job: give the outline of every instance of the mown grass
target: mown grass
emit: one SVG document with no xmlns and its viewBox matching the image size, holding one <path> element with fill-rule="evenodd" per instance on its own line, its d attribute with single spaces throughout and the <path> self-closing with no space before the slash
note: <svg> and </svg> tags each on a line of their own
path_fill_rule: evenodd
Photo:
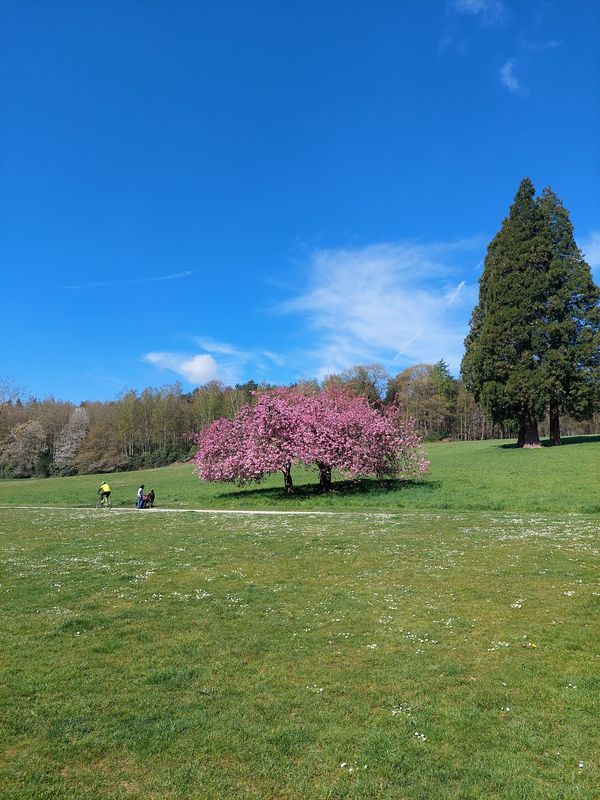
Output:
<svg viewBox="0 0 600 800">
<path fill-rule="evenodd" d="M 138 484 L 156 488 L 158 506 L 176 508 L 250 508 L 348 510 L 367 509 L 395 510 L 401 508 L 600 513 L 600 436 L 566 438 L 564 446 L 534 450 L 516 449 L 512 443 L 496 441 L 432 444 L 426 446 L 432 469 L 423 479 L 409 482 L 365 480 L 357 482 L 337 480 L 334 493 L 323 496 L 317 492 L 315 472 L 294 468 L 295 496 L 285 497 L 281 475 L 269 476 L 262 484 L 242 487 L 201 482 L 195 476 L 191 463 L 166 468 L 109 475 L 115 507 L 133 507 Z M 0 481 L 0 505 L 54 505 L 79 507 L 93 505 L 101 476 L 75 476 L 77 477 L 18 481 Z"/>
<path fill-rule="evenodd" d="M 412 800 L 593 800 L 600 784 L 598 741 L 598 516 L 589 515 L 528 515 L 469 512 L 414 512 L 292 517 L 10 509 L 0 509 L 1 716 L 0 796 L 5 800 L 131 799 L 181 800 L 373 798 Z"/>
</svg>

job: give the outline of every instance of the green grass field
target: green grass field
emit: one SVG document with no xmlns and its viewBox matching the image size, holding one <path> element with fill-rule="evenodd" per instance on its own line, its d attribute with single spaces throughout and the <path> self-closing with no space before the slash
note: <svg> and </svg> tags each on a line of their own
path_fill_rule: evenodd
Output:
<svg viewBox="0 0 600 800">
<path fill-rule="evenodd" d="M 433 470 L 420 485 L 344 484 L 329 498 L 302 487 L 296 498 L 286 499 L 276 479 L 265 486 L 244 489 L 200 484 L 188 466 L 110 476 L 116 501 L 129 508 L 98 511 L 92 508 L 99 476 L 0 483 L 0 685 L 0 797 L 4 800 L 305 800 L 334 798 L 404 800 L 599 800 L 600 638 L 598 634 L 599 476 L 600 442 L 590 437 L 565 447 L 524 452 L 489 443 L 429 446 Z M 139 480 L 156 489 L 160 506 L 284 510 L 317 508 L 342 513 L 294 515 L 135 511 L 132 503 Z M 19 509 L 10 505 L 72 507 Z"/>
<path fill-rule="evenodd" d="M 113 493 L 113 504 L 118 507 L 133 507 L 137 489 L 140 483 L 157 491 L 157 506 L 169 508 L 247 508 L 344 510 L 396 510 L 401 508 L 430 509 L 600 513 L 600 436 L 567 438 L 564 447 L 521 450 L 503 441 L 431 444 L 426 448 L 432 464 L 430 471 L 423 479 L 405 484 L 392 481 L 337 481 L 333 494 L 322 496 L 316 490 L 316 474 L 300 469 L 292 470 L 297 490 L 294 497 L 285 497 L 281 475 L 270 476 L 262 484 L 243 487 L 200 482 L 194 475 L 191 463 L 137 472 L 116 473 L 108 476 Z M 0 482 L 0 505 L 53 505 L 75 507 L 88 507 L 94 505 L 100 476 L 77 476 L 68 478 L 36 479 Z"/>
</svg>

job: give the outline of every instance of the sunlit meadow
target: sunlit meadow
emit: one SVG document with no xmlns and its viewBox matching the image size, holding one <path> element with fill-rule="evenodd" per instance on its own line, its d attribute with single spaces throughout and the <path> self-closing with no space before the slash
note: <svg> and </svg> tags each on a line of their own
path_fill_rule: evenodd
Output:
<svg viewBox="0 0 600 800">
<path fill-rule="evenodd" d="M 598 516 L 593 514 L 529 514 L 494 512 L 416 511 L 299 516 L 2 508 L 0 514 L 2 649 L 2 733 L 1 796 L 7 800 L 134 798 L 226 800 L 233 798 L 441 798 L 597 799 L 600 780 L 598 743 L 600 642 L 598 634 Z"/>
<path fill-rule="evenodd" d="M 537 450 L 515 449 L 514 442 L 498 441 L 427 444 L 426 451 L 431 463 L 429 472 L 417 480 L 406 482 L 368 480 L 344 481 L 335 475 L 334 492 L 324 495 L 318 493 L 318 474 L 314 471 L 293 467 L 292 474 L 297 493 L 289 497 L 284 494 L 282 473 L 269 476 L 260 484 L 249 484 L 241 488 L 232 484 L 209 483 L 198 480 L 190 463 L 136 472 L 113 473 L 107 476 L 112 489 L 112 500 L 115 507 L 133 508 L 139 483 L 156 490 L 156 504 L 163 508 L 294 509 L 394 511 L 401 509 L 491 510 L 513 512 L 569 512 L 600 513 L 600 436 L 566 437 L 564 446 Z M 62 478 L 0 481 L 0 505 L 44 505 L 78 507 L 93 507 L 101 478 L 98 474 Z"/>
</svg>

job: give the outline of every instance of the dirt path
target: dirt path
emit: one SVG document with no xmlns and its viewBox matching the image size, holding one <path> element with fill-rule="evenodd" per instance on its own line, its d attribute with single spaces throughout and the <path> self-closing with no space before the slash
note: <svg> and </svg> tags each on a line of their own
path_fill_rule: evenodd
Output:
<svg viewBox="0 0 600 800">
<path fill-rule="evenodd" d="M 195 508 L 178 508 L 174 509 L 160 508 L 140 510 L 145 514 L 174 513 L 221 514 L 238 515 L 263 515 L 286 516 L 338 516 L 352 514 L 373 514 L 389 516 L 391 512 L 363 511 L 345 511 L 333 512 L 312 510 L 302 511 L 256 510 L 201 509 Z M 114 508 L 109 510 L 86 507 L 33 506 L 6 505 L 0 506 L 0 510 L 36 510 L 87 511 L 94 513 L 140 513 L 138 508 Z"/>
</svg>

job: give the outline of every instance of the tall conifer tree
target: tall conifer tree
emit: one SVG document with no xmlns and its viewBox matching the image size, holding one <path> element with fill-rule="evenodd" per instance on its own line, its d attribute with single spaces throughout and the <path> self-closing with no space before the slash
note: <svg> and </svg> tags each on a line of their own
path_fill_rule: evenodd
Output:
<svg viewBox="0 0 600 800">
<path fill-rule="evenodd" d="M 473 393 L 485 412 L 498 424 L 512 419 L 519 422 L 519 446 L 540 447 L 537 423 L 544 414 L 549 402 L 549 395 L 544 374 L 541 369 L 543 334 L 541 330 L 546 301 L 546 274 L 550 256 L 550 245 L 544 213 L 535 199 L 535 188 L 527 177 L 521 183 L 507 217 L 498 233 L 489 245 L 480 282 L 479 302 L 472 315 L 470 332 L 465 342 L 466 350 L 461 369 L 466 385 Z"/>
<path fill-rule="evenodd" d="M 558 197 L 550 188 L 545 188 L 539 200 L 539 205 L 544 215 L 551 244 L 551 251 L 547 274 L 547 296 L 541 348 L 543 354 L 542 363 L 549 394 L 550 444 L 560 444 L 560 414 L 567 412 L 576 419 L 588 419 L 598 407 L 600 378 L 600 313 L 598 305 L 600 293 L 592 278 L 591 271 L 574 240 L 573 228 L 567 211 Z"/>
</svg>

